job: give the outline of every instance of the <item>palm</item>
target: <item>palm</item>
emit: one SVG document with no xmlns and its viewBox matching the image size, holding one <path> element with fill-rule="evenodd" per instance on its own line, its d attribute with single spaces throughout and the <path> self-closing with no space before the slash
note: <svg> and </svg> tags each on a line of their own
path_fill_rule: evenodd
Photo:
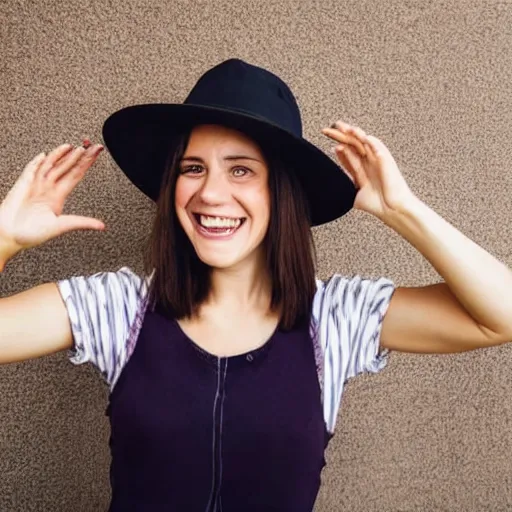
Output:
<svg viewBox="0 0 512 512">
<path fill-rule="evenodd" d="M 87 170 L 97 158 L 103 148 L 97 144 L 88 149 L 76 148 L 71 151 L 72 146 L 63 144 L 47 155 L 43 153 L 34 158 L 25 168 L 17 181 L 0 206 L 0 236 L 21 249 L 37 246 L 52 238 L 74 229 L 104 229 L 104 224 L 96 219 L 72 215 L 61 215 L 66 199 L 82 178 Z"/>
<path fill-rule="evenodd" d="M 29 246 L 38 245 L 49 239 L 58 229 L 58 217 L 49 204 L 45 203 L 36 203 L 28 206 L 20 210 L 18 214 L 13 220 L 11 233 L 13 233 L 15 241 L 18 245 L 25 246 Z"/>
</svg>

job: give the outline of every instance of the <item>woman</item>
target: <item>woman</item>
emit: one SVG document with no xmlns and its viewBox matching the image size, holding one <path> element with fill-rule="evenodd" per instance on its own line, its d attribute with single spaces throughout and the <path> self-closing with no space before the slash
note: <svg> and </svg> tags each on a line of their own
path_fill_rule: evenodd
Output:
<svg viewBox="0 0 512 512">
<path fill-rule="evenodd" d="M 232 58 L 206 72 L 182 105 L 140 105 L 120 110 L 107 119 L 102 132 L 108 149 L 127 177 L 158 206 L 145 261 L 145 279 L 126 268 L 42 285 L 0 301 L 0 362 L 17 361 L 72 348 L 71 360 L 77 364 L 90 361 L 101 370 L 110 387 L 112 511 L 312 511 L 319 487 L 325 447 L 333 434 L 345 380 L 364 371 L 377 372 L 386 365 L 388 350 L 430 353 L 456 352 L 500 344 L 512 339 L 512 272 L 431 210 L 411 192 L 384 143 L 341 121 L 321 131 L 335 143 L 336 156 L 346 172 L 302 137 L 299 109 L 288 86 L 271 72 Z M 390 280 L 335 276 L 325 282 L 315 279 L 310 227 L 341 217 L 353 206 L 374 215 L 410 242 L 432 263 L 445 282 L 421 288 L 396 288 Z M 66 144 L 32 159 L 0 207 L 0 267 L 18 252 L 75 229 L 105 229 L 100 220 L 61 214 L 65 200 L 101 152 L 101 144 L 79 149 Z"/>
</svg>

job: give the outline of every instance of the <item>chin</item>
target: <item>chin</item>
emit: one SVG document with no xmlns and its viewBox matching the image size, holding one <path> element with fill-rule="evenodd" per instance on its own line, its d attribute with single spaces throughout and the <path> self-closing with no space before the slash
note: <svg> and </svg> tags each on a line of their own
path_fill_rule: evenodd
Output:
<svg viewBox="0 0 512 512">
<path fill-rule="evenodd" d="M 224 269 L 239 267 L 240 265 L 255 264 L 258 259 L 258 255 L 259 251 L 255 248 L 227 247 L 205 247 L 202 243 L 193 244 L 196 254 L 203 263 L 213 268 Z"/>
<path fill-rule="evenodd" d="M 231 268 L 241 263 L 242 259 L 240 258 L 227 257 L 222 255 L 202 254 L 198 252 L 197 254 L 200 260 L 205 264 L 213 268 L 220 269 L 226 269 Z"/>
</svg>

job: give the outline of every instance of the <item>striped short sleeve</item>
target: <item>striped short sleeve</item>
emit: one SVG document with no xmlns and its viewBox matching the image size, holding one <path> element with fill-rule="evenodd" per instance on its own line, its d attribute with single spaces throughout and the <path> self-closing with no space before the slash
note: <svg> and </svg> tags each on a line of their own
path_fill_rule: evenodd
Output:
<svg viewBox="0 0 512 512">
<path fill-rule="evenodd" d="M 97 367 L 112 388 L 130 354 L 130 338 L 137 336 L 143 314 L 144 294 L 147 290 L 147 284 L 128 267 L 123 267 L 115 272 L 102 272 L 87 276 L 80 276 L 58 281 L 57 285 L 67 308 L 74 341 L 73 347 L 69 355 L 71 362 L 75 364 L 91 363 Z"/>
<path fill-rule="evenodd" d="M 323 397 L 324 415 L 328 429 L 333 432 L 345 382 L 350 378 L 364 372 L 378 372 L 386 366 L 388 352 L 380 350 L 380 335 L 383 319 L 395 288 L 393 282 L 385 278 L 373 279 L 364 279 L 359 276 L 349 278 L 337 274 L 324 282 L 317 279 L 317 291 L 314 302 L 313 311 L 315 343 L 319 346 L 321 356 L 321 377 Z"/>
</svg>

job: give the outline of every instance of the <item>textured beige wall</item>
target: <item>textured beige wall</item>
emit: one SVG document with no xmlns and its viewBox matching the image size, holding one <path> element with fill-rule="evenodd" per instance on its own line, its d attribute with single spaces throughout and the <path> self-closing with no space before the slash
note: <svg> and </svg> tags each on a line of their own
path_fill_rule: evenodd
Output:
<svg viewBox="0 0 512 512">
<path fill-rule="evenodd" d="M 351 0 L 254 1 L 212 0 L 45 1 L 4 0 L 0 3 L 1 63 L 0 199 L 4 197 L 29 159 L 64 142 L 78 143 L 85 134 L 99 141 L 102 122 L 112 111 L 132 103 L 181 101 L 204 70 L 228 57 L 239 57 L 272 70 L 289 82 L 302 108 L 306 137 L 327 151 L 330 146 L 318 130 L 338 117 L 355 123 L 387 142 L 413 190 L 439 213 L 507 264 L 512 265 L 512 172 L 512 2 L 508 0 L 383 1 Z M 316 511 L 512 511 L 512 371 L 512 347 L 505 346 L 454 356 L 417 356 L 394 354 L 387 369 L 377 376 L 362 376 L 350 382 L 345 395 L 336 434 L 330 446 Z M 0 368 L 0 510 L 5 512 L 104 511 L 109 498 L 106 406 L 107 390 L 93 367 L 73 367 L 63 355 Z M 9 295 L 43 282 L 127 266 L 140 269 L 139 249 L 152 219 L 152 204 L 126 180 L 106 151 L 69 200 L 67 211 L 102 218 L 108 226 L 107 232 L 73 233 L 14 259 L 0 277 L 0 296 Z M 333 272 L 391 277 L 400 285 L 419 285 L 440 280 L 427 261 L 396 234 L 361 212 L 352 212 L 340 220 L 315 230 L 322 278 Z"/>
</svg>

